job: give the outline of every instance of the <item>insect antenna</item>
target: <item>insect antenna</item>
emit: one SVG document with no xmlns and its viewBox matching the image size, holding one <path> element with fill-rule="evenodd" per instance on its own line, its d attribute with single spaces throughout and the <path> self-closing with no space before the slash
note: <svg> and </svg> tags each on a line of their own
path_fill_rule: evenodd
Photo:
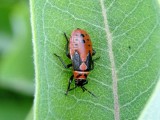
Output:
<svg viewBox="0 0 160 120">
<path fill-rule="evenodd" d="M 82 90 L 89 92 L 92 96 L 97 97 L 97 96 L 93 94 L 93 93 L 83 86 L 82 88 L 81 86 Z"/>
</svg>

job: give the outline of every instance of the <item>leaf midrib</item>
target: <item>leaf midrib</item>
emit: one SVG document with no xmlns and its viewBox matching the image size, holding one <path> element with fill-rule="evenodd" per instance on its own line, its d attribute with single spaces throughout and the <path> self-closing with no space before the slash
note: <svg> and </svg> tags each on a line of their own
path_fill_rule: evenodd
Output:
<svg viewBox="0 0 160 120">
<path fill-rule="evenodd" d="M 110 62 L 111 65 L 112 77 L 113 82 L 112 83 L 113 96 L 114 100 L 114 116 L 115 120 L 119 120 L 120 118 L 119 113 L 119 109 L 118 94 L 118 87 L 117 83 L 118 79 L 117 76 L 115 63 L 113 50 L 112 47 L 112 42 L 113 40 L 112 35 L 109 28 L 107 17 L 107 13 L 106 9 L 104 5 L 104 1 L 102 0 L 100 0 L 101 10 L 102 8 L 102 14 L 104 21 L 105 30 L 106 36 L 106 41 L 108 45 L 108 50 Z"/>
</svg>

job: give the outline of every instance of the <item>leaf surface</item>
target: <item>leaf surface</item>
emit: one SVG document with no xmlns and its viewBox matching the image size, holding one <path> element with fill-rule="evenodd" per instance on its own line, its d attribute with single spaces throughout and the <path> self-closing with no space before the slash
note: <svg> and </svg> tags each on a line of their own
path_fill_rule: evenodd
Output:
<svg viewBox="0 0 160 120">
<path fill-rule="evenodd" d="M 36 89 L 34 111 L 34 118 L 37 120 L 44 120 L 63 119 L 61 120 L 78 119 L 94 120 L 103 119 L 107 120 L 118 119 L 138 119 L 147 102 L 151 96 L 152 92 L 156 85 L 159 77 L 160 59 L 160 45 L 159 36 L 160 32 L 159 17 L 159 10 L 157 1 L 143 0 L 126 1 L 124 0 L 117 1 L 99 0 L 95 1 L 89 0 L 85 1 L 81 0 L 65 0 L 61 1 L 57 0 L 30 0 L 31 10 L 31 15 L 33 39 L 36 76 Z M 71 33 L 75 28 L 80 28 L 85 29 L 89 33 L 93 43 L 93 48 L 97 51 L 96 56 L 102 57 L 95 64 L 95 68 L 88 77 L 89 82 L 85 87 L 98 96 L 95 98 L 86 92 L 83 93 L 81 89 L 79 88 L 69 92 L 68 96 L 63 95 L 66 90 L 69 78 L 72 74 L 72 69 L 66 70 L 57 58 L 53 56 L 54 53 L 59 54 L 64 60 L 66 64 L 71 62 L 65 55 L 65 46 L 66 42 L 63 34 L 65 31 L 69 37 Z M 73 82 L 72 87 L 75 86 Z"/>
</svg>

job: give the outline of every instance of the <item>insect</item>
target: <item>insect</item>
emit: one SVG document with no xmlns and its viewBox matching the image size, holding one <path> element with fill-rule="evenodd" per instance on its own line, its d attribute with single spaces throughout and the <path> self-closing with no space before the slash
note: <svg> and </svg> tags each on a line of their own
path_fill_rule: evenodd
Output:
<svg viewBox="0 0 160 120">
<path fill-rule="evenodd" d="M 69 41 L 65 32 L 64 35 L 66 39 L 67 42 L 66 47 L 66 55 L 70 60 L 71 58 L 72 63 L 67 65 L 64 62 L 60 56 L 56 54 L 54 54 L 61 62 L 65 68 L 68 68 L 73 67 L 73 74 L 70 78 L 68 84 L 67 90 L 65 94 L 67 95 L 68 93 L 68 91 L 70 91 L 78 87 L 81 87 L 83 91 L 87 91 L 94 96 L 96 96 L 95 95 L 83 86 L 88 83 L 87 76 L 88 76 L 90 71 L 94 69 L 94 61 L 95 61 L 101 57 L 95 58 L 97 59 L 92 59 L 92 56 L 95 55 L 96 51 L 92 48 L 92 43 L 90 38 L 87 32 L 86 31 L 79 28 L 77 28 L 77 29 L 73 31 L 71 35 L 70 39 Z M 75 87 L 71 88 L 70 87 L 70 86 L 72 82 L 74 78 L 75 83 Z"/>
</svg>

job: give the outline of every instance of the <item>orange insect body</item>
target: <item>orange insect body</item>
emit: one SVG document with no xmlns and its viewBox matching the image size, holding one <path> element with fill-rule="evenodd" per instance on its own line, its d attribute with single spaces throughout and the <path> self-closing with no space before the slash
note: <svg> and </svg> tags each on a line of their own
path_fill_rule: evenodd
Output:
<svg viewBox="0 0 160 120">
<path fill-rule="evenodd" d="M 79 71 L 73 71 L 74 77 L 76 79 L 86 79 L 88 74 L 90 73 L 87 71 L 86 71 L 89 66 L 87 66 L 85 62 L 86 62 L 88 54 L 89 53 L 90 53 L 92 57 L 93 48 L 92 47 L 92 43 L 89 36 L 86 31 L 79 29 L 77 29 L 73 31 L 70 38 L 69 47 L 70 54 L 72 61 L 74 58 L 75 52 L 77 52 L 77 55 L 78 53 L 81 60 L 81 63 L 79 66 Z M 76 61 L 79 62 L 80 62 L 80 61 Z"/>
<path fill-rule="evenodd" d="M 94 96 L 96 96 L 88 90 L 83 86 L 88 83 L 87 78 L 88 75 L 90 71 L 94 69 L 94 60 L 92 60 L 92 56 L 96 53 L 95 52 L 92 47 L 92 43 L 90 37 L 87 32 L 81 29 L 77 28 L 77 29 L 73 31 L 71 35 L 70 39 L 69 41 L 66 35 L 67 34 L 64 34 L 67 41 L 66 49 L 66 53 L 67 57 L 71 59 L 72 63 L 67 65 L 65 64 L 61 57 L 55 54 L 55 56 L 57 56 L 64 66 L 66 68 L 73 67 L 73 74 L 70 78 L 68 86 L 66 93 L 67 95 L 68 93 L 68 91 L 72 90 L 78 86 L 80 86 L 81 87 L 83 91 L 87 91 Z M 75 87 L 71 89 L 70 90 L 70 85 L 73 79 L 74 77 L 75 83 Z"/>
<path fill-rule="evenodd" d="M 81 58 L 83 62 L 86 61 L 86 58 L 89 52 L 90 52 L 92 56 L 92 43 L 90 39 L 90 37 L 87 33 L 86 31 L 79 29 L 77 29 L 73 31 L 71 35 L 69 47 L 70 51 L 71 58 L 75 51 L 79 51 L 77 52 L 79 53 Z"/>
</svg>

